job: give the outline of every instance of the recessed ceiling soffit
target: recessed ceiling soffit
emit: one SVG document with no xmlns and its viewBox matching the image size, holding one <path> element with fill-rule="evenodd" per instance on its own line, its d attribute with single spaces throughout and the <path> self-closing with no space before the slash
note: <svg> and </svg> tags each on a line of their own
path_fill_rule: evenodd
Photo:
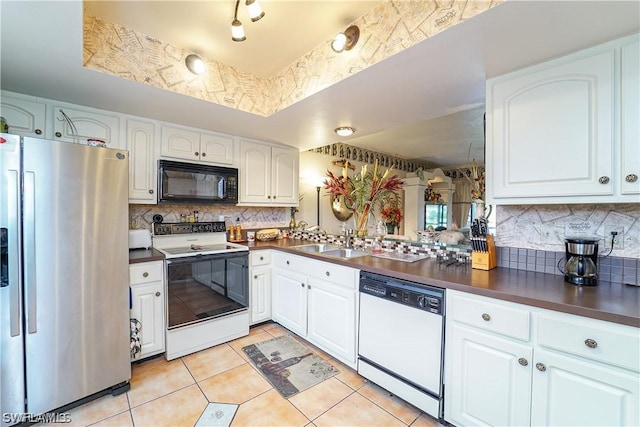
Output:
<svg viewBox="0 0 640 427">
<path fill-rule="evenodd" d="M 83 62 L 85 67 L 126 79 L 262 116 L 269 116 L 407 48 L 503 2 L 503 0 L 476 0 L 472 1 L 438 0 L 418 1 L 391 1 L 383 3 L 352 23 L 360 28 L 360 41 L 351 51 L 338 54 L 331 49 L 329 39 L 271 78 L 265 79 L 206 58 L 208 72 L 198 76 L 190 73 L 184 65 L 184 58 L 192 52 L 84 13 L 83 41 Z"/>
</svg>

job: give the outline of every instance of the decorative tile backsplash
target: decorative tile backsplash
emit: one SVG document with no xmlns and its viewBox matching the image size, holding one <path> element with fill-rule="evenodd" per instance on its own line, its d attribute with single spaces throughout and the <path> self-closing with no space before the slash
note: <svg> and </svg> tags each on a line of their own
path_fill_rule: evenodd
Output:
<svg viewBox="0 0 640 427">
<path fill-rule="evenodd" d="M 199 221 L 204 222 L 217 221 L 218 215 L 224 215 L 227 225 L 235 224 L 237 218 L 244 229 L 280 227 L 288 226 L 289 220 L 289 208 L 283 207 L 248 207 L 228 206 L 168 205 L 137 205 L 131 204 L 129 207 L 130 229 L 151 229 L 154 214 L 159 214 L 163 216 L 165 222 L 181 222 L 181 214 L 192 214 L 194 210 L 198 211 Z"/>
<path fill-rule="evenodd" d="M 630 258 L 640 258 L 640 204 L 579 204 L 496 206 L 496 245 L 502 247 L 529 249 L 557 252 L 564 252 L 564 237 L 595 236 L 600 237 L 599 253 L 607 253 L 610 249 L 610 239 L 605 239 L 607 232 L 611 229 L 623 228 L 623 249 L 613 249 L 611 256 Z"/>
</svg>

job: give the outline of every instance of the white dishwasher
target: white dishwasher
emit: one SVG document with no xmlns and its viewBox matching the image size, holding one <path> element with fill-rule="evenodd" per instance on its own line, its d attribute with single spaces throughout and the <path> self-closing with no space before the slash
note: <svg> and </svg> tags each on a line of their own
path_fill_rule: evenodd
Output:
<svg viewBox="0 0 640 427">
<path fill-rule="evenodd" d="M 442 401 L 444 289 L 428 286 L 367 272 L 361 272 L 360 281 L 360 301 L 358 367 L 359 374 L 420 409 L 444 422 Z"/>
</svg>

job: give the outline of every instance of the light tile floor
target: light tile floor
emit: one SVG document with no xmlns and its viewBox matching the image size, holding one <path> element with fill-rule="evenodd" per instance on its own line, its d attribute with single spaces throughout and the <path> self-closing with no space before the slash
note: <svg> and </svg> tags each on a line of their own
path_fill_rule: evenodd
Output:
<svg viewBox="0 0 640 427">
<path fill-rule="evenodd" d="M 436 419 L 362 378 L 354 371 L 302 339 L 298 339 L 339 370 L 339 374 L 285 400 L 261 375 L 248 360 L 241 349 L 245 346 L 290 332 L 274 322 L 252 328 L 248 336 L 168 362 L 161 357 L 135 363 L 132 367 L 131 391 L 118 397 L 105 396 L 70 411 L 72 425 L 119 426 L 194 426 L 209 402 L 240 405 L 230 426 L 350 426 L 398 426 L 427 427 L 440 426 Z"/>
</svg>

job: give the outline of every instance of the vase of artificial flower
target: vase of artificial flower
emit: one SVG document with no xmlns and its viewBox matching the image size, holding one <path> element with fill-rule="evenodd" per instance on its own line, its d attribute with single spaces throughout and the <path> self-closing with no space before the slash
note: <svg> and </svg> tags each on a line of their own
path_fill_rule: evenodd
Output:
<svg viewBox="0 0 640 427">
<path fill-rule="evenodd" d="M 398 205 L 398 199 L 391 199 L 386 202 L 391 204 L 387 206 L 382 208 L 380 212 L 381 215 L 386 224 L 388 234 L 395 234 L 395 228 L 398 227 L 403 218 L 402 212 Z"/>
<path fill-rule="evenodd" d="M 402 189 L 404 182 L 396 175 L 391 175 L 392 167 L 386 169 L 384 173 L 380 173 L 378 161 L 375 160 L 373 171 L 368 171 L 367 165 L 363 166 L 360 172 L 352 177 L 348 177 L 348 162 L 345 162 L 342 175 L 338 176 L 327 170 L 327 177 L 324 182 L 326 190 L 333 196 L 343 196 L 345 206 L 353 212 L 354 222 L 354 236 L 366 236 L 368 223 L 372 207 L 386 197 Z"/>
</svg>

